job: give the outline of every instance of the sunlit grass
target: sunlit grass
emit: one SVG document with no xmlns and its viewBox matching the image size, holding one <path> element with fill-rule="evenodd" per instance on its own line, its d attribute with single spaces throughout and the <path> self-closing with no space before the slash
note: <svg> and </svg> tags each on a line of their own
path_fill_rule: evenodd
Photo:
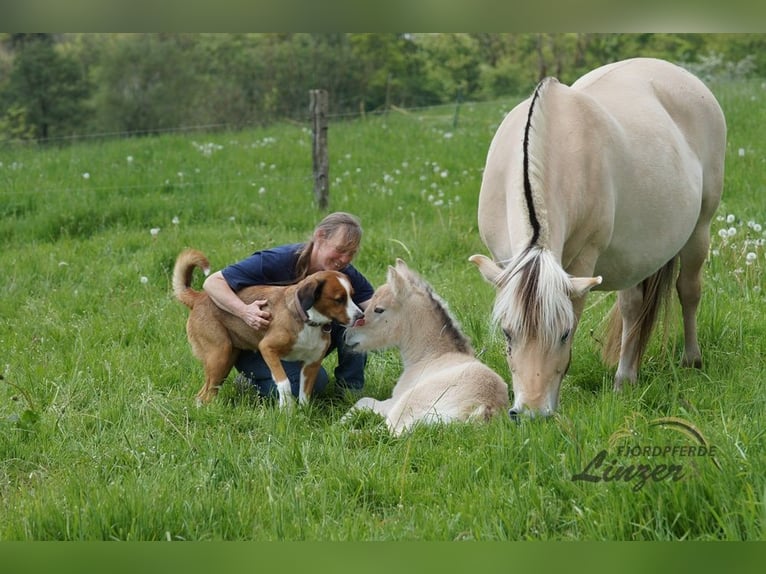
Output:
<svg viewBox="0 0 766 574">
<path fill-rule="evenodd" d="M 0 266 L 0 349 L 0 540 L 279 540 L 762 539 L 764 535 L 764 301 L 765 151 L 757 127 L 766 108 L 760 83 L 719 87 L 730 130 L 724 203 L 714 224 L 699 323 L 705 366 L 701 372 L 677 367 L 682 346 L 677 312 L 667 344 L 653 340 L 637 385 L 616 396 L 611 389 L 612 371 L 599 361 L 603 322 L 614 295 L 591 295 L 575 342 L 572 366 L 563 386 L 560 412 L 551 419 L 427 428 L 393 439 L 376 416 L 362 417 L 349 426 L 338 422 L 354 398 L 342 395 L 323 397 L 291 416 L 228 385 L 213 404 L 198 410 L 193 402 L 203 371 L 190 352 L 183 328 L 188 312 L 170 293 L 170 274 L 175 257 L 186 246 L 203 249 L 217 269 L 262 247 L 305 239 L 320 216 L 313 204 L 310 134 L 304 126 L 286 125 L 255 131 L 89 142 L 58 149 L 7 147 L 0 151 Z M 431 282 L 468 334 L 481 358 L 507 378 L 502 338 L 489 324 L 493 293 L 466 258 L 484 250 L 478 235 L 475 207 L 486 150 L 495 128 L 515 101 L 462 105 L 457 126 L 450 110 L 399 112 L 330 126 L 331 208 L 359 214 L 366 234 L 356 263 L 377 286 L 385 280 L 386 268 L 400 256 Z M 651 424 L 663 416 L 691 421 L 717 450 L 720 469 L 709 459 L 681 460 L 689 475 L 681 482 L 649 482 L 637 491 L 633 482 L 577 482 L 571 478 L 624 432 L 640 445 L 689 444 L 687 436 Z M 401 371 L 397 353 L 384 351 L 369 357 L 366 393 L 385 397 Z"/>
</svg>

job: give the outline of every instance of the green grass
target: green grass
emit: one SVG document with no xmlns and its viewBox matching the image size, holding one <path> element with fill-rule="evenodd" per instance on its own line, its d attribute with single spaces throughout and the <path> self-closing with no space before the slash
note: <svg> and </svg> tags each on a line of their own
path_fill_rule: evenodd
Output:
<svg viewBox="0 0 766 574">
<path fill-rule="evenodd" d="M 756 225 L 766 226 L 766 144 L 762 138 L 766 93 L 759 83 L 714 86 L 730 123 L 725 198 L 716 224 L 699 321 L 705 368 L 696 372 L 677 367 L 682 345 L 677 312 L 666 345 L 656 336 L 644 363 L 639 385 L 617 396 L 611 390 L 612 371 L 599 361 L 602 321 L 615 295 L 592 294 L 574 345 L 574 361 L 563 386 L 560 412 L 552 419 L 424 428 L 392 439 L 379 419 L 363 414 L 349 426 L 338 422 L 353 400 L 346 396 L 325 396 L 290 416 L 227 385 L 216 402 L 198 410 L 193 401 L 203 376 L 185 338 L 186 309 L 170 295 L 170 275 L 175 256 L 187 245 L 202 249 L 217 269 L 262 247 L 305 239 L 321 215 L 313 206 L 310 136 L 305 126 L 283 125 L 266 130 L 83 142 L 62 149 L 9 147 L 0 150 L 0 288 L 0 373 L 0 540 L 709 540 L 761 540 L 765 537 L 764 406 L 764 235 Z M 501 337 L 488 324 L 494 294 L 466 258 L 474 252 L 486 252 L 477 235 L 476 204 L 484 158 L 493 132 L 514 100 L 462 105 L 457 128 L 452 107 L 330 124 L 331 208 L 359 214 L 366 232 L 356 263 L 376 285 L 384 281 L 387 266 L 400 256 L 421 273 L 448 303 L 484 361 L 508 377 Z M 687 435 L 651 423 L 661 417 L 679 417 L 693 424 L 717 450 L 716 464 L 709 458 L 656 458 L 651 463 L 682 463 L 686 477 L 678 482 L 597 482 L 572 481 L 602 449 L 621 465 L 646 461 L 617 456 L 617 445 L 691 445 Z M 396 352 L 371 354 L 366 393 L 382 397 L 388 394 L 401 369 Z"/>
</svg>

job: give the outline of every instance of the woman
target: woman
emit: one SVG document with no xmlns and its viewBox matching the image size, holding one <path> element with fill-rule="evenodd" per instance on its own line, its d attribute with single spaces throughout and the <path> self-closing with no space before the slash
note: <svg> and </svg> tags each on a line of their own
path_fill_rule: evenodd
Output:
<svg viewBox="0 0 766 574">
<path fill-rule="evenodd" d="M 263 308 L 267 301 L 258 300 L 246 305 L 237 295 L 238 290 L 253 285 L 281 285 L 294 283 L 317 271 L 326 270 L 339 270 L 349 277 L 354 290 L 353 300 L 361 309 L 365 308 L 374 291 L 370 283 L 351 263 L 361 245 L 362 229 L 357 218 L 348 213 L 336 212 L 325 217 L 317 226 L 308 242 L 284 245 L 256 252 L 249 257 L 209 276 L 203 286 L 210 298 L 221 308 L 237 316 L 254 329 L 266 329 L 270 322 L 270 313 Z M 329 352 L 337 348 L 339 362 L 334 372 L 337 385 L 353 390 L 362 390 L 366 355 L 347 351 L 343 339 L 344 327 L 333 323 Z M 234 366 L 256 389 L 262 397 L 277 394 L 276 385 L 267 366 L 259 352 L 242 350 Z M 290 381 L 293 395 L 298 397 L 301 362 L 282 361 Z M 328 374 L 321 368 L 314 387 L 314 393 L 322 392 L 329 382 Z"/>
</svg>

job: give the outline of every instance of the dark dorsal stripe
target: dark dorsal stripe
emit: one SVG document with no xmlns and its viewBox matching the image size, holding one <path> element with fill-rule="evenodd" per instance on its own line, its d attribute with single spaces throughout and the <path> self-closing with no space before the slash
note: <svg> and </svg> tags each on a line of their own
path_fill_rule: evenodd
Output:
<svg viewBox="0 0 766 574">
<path fill-rule="evenodd" d="M 531 183 L 529 175 L 529 141 L 532 118 L 535 106 L 540 95 L 541 88 L 545 80 L 543 80 L 538 85 L 533 95 L 530 105 L 524 134 L 523 151 L 523 181 L 525 197 L 532 229 L 532 237 L 529 246 L 533 246 L 537 244 L 539 237 L 541 227 L 535 210 Z"/>
<path fill-rule="evenodd" d="M 466 337 L 455 323 L 450 313 L 446 310 L 441 302 L 430 288 L 427 292 L 438 313 L 441 317 L 444 325 L 444 329 L 453 343 L 458 352 L 469 354 L 473 354 L 472 346 Z"/>
</svg>

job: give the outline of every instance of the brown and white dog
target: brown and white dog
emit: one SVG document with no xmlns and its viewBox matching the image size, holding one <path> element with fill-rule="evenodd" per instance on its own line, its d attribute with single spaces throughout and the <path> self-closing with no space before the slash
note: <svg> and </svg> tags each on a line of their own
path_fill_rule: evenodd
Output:
<svg viewBox="0 0 766 574">
<path fill-rule="evenodd" d="M 320 271 L 295 284 L 287 286 L 253 286 L 242 289 L 237 294 L 246 304 L 261 299 L 268 301 L 266 308 L 271 312 L 271 322 L 265 330 L 254 330 L 239 318 L 218 307 L 205 292 L 191 288 L 192 275 L 195 268 L 200 268 L 207 275 L 210 270 L 208 259 L 200 251 L 189 249 L 182 252 L 176 260 L 173 276 L 173 289 L 175 296 L 191 310 L 187 323 L 187 336 L 195 356 L 202 361 L 205 373 L 205 382 L 197 395 L 197 404 L 206 403 L 213 399 L 232 368 L 241 349 L 259 351 L 270 369 L 278 390 L 280 407 L 288 407 L 294 404 L 289 381 L 281 363 L 282 359 L 302 362 L 299 398 L 301 404 L 305 403 L 311 395 L 322 360 L 330 344 L 331 321 L 350 327 L 363 313 L 352 300 L 353 289 L 347 277 L 338 271 Z"/>
</svg>

